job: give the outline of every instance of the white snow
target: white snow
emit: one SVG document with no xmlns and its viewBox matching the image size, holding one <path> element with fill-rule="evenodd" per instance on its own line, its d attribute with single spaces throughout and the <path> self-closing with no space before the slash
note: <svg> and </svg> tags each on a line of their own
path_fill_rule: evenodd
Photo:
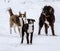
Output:
<svg viewBox="0 0 60 51">
<path fill-rule="evenodd" d="M 7 0 L 6 1 L 5 3 L 4 0 L 0 0 L 0 51 L 60 51 L 60 29 L 59 31 L 60 27 L 60 1 L 51 1 L 47 2 L 42 0 L 43 1 L 37 0 L 11 0 L 8 4 Z M 36 20 L 35 24 L 34 28 L 35 26 L 33 40 L 33 44 L 31 45 L 27 45 L 26 43 L 26 39 L 24 36 L 24 43 L 22 44 L 20 43 L 21 39 L 19 34 L 17 30 L 16 30 L 17 32 L 18 33 L 14 33 L 14 30 L 12 34 L 10 34 L 9 19 L 9 15 L 8 11 L 7 11 L 9 7 L 11 7 L 13 11 L 14 14 L 19 14 L 19 11 L 24 12 L 26 11 L 27 12 L 26 15 L 27 13 L 27 18 L 32 18 Z M 45 6 L 43 5 L 51 5 L 55 10 L 55 19 L 56 17 L 55 26 L 55 32 L 57 36 L 51 36 L 52 34 L 50 28 L 49 29 L 48 35 L 49 34 L 48 36 L 45 36 L 44 27 L 43 27 L 41 32 L 41 36 L 38 36 L 38 27 L 39 29 L 38 25 L 39 17 L 43 7 Z M 15 28 L 17 29 L 17 27 Z"/>
</svg>

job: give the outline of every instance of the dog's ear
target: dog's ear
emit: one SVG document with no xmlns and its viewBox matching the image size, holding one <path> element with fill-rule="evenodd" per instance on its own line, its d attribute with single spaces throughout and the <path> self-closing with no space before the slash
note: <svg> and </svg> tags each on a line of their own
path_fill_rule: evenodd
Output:
<svg viewBox="0 0 60 51">
<path fill-rule="evenodd" d="M 30 20 L 31 19 L 27 19 L 28 23 Z"/>
<path fill-rule="evenodd" d="M 34 22 L 35 22 L 34 18 L 33 21 Z"/>
<path fill-rule="evenodd" d="M 26 17 L 26 12 L 25 10 L 23 18 L 24 17 Z"/>
<path fill-rule="evenodd" d="M 52 12 L 52 8 L 48 11 L 51 13 Z"/>
<path fill-rule="evenodd" d="M 26 16 L 26 11 L 24 13 Z"/>
<path fill-rule="evenodd" d="M 33 22 L 35 22 L 35 20 L 33 19 L 30 20 Z"/>
<path fill-rule="evenodd" d="M 26 10 L 24 14 L 25 14 L 26 17 Z"/>
<path fill-rule="evenodd" d="M 19 17 L 21 17 L 21 12 L 19 12 Z"/>
<path fill-rule="evenodd" d="M 54 9 L 52 8 L 48 11 L 50 11 L 50 13 L 54 14 Z"/>
</svg>

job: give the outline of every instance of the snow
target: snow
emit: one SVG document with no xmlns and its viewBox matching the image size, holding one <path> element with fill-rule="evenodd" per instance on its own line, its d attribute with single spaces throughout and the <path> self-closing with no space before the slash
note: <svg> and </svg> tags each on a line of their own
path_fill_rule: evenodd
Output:
<svg viewBox="0 0 60 51">
<path fill-rule="evenodd" d="M 6 1 L 5 3 L 4 0 L 0 0 L 0 51 L 60 51 L 60 32 L 59 28 L 60 24 L 60 4 L 59 6 L 60 2 L 60 1 L 51 2 L 53 1 L 51 1 L 47 2 L 42 0 L 43 1 L 37 0 L 17 0 L 19 1 L 15 0 L 11 0 L 8 4 L 7 0 Z M 12 34 L 11 35 L 9 29 L 10 31 L 9 23 L 9 15 L 8 11 L 7 11 L 9 7 L 11 7 L 14 13 L 15 14 L 19 14 L 19 11 L 24 12 L 26 11 L 27 13 L 27 18 L 32 18 L 36 20 L 35 24 L 34 28 L 35 26 L 33 40 L 33 44 L 31 45 L 29 44 L 28 46 L 26 43 L 26 39 L 24 36 L 24 43 L 22 44 L 20 43 L 21 39 L 20 34 L 19 36 L 18 30 L 17 33 L 14 33 L 14 30 Z M 45 6 L 43 5 L 51 5 L 55 10 L 55 19 L 56 17 L 55 26 L 55 32 L 57 36 L 51 36 L 52 34 L 50 29 L 49 27 L 49 31 L 48 34 L 50 35 L 46 36 L 45 37 L 44 27 L 43 27 L 41 32 L 41 36 L 38 36 L 38 23 L 39 17 L 43 7 Z M 17 29 L 17 27 L 15 28 Z"/>
</svg>

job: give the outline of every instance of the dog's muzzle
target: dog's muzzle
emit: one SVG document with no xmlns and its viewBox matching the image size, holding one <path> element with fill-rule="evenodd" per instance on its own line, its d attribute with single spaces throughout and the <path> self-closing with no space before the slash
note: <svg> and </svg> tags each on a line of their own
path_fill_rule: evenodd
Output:
<svg viewBox="0 0 60 51">
<path fill-rule="evenodd" d="M 43 12 L 42 14 L 47 18 L 48 16 L 49 18 L 49 15 L 45 15 L 47 14 Z"/>
</svg>

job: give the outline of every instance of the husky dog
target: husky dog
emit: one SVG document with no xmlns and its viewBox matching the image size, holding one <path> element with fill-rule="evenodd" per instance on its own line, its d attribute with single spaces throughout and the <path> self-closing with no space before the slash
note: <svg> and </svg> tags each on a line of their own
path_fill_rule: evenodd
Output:
<svg viewBox="0 0 60 51">
<path fill-rule="evenodd" d="M 12 32 L 12 28 L 14 25 L 14 30 L 16 34 L 15 26 L 19 27 L 18 28 L 19 34 L 20 32 L 20 28 L 21 24 L 19 19 L 20 15 L 14 15 L 11 8 L 9 8 L 8 11 L 10 15 L 10 22 L 9 20 L 10 24 L 10 35 Z"/>
</svg>

